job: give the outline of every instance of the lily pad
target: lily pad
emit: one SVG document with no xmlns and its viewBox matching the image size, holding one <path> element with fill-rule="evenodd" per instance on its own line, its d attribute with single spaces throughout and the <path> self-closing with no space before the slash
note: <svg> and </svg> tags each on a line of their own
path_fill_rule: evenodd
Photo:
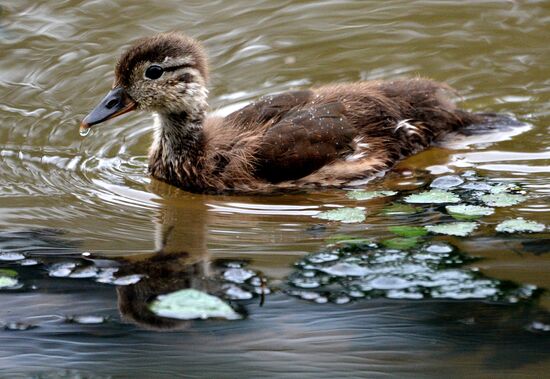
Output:
<svg viewBox="0 0 550 379">
<path fill-rule="evenodd" d="M 420 240 L 418 237 L 400 237 L 388 239 L 381 241 L 381 244 L 386 247 L 391 249 L 406 250 L 411 249 L 415 247 L 419 244 Z"/>
<path fill-rule="evenodd" d="M 524 232 L 530 233 L 535 232 L 541 232 L 546 229 L 546 225 L 533 221 L 524 219 L 520 217 L 519 218 L 506 220 L 496 226 L 495 230 L 498 232 L 514 233 L 515 232 L 521 233 Z"/>
<path fill-rule="evenodd" d="M 395 195 L 398 193 L 395 191 L 369 191 L 355 190 L 347 193 L 346 196 L 351 199 L 362 201 L 366 200 L 370 200 L 375 198 L 391 196 Z"/>
<path fill-rule="evenodd" d="M 343 223 L 356 223 L 363 222 L 366 218 L 365 214 L 365 210 L 361 208 L 339 208 L 319 213 L 312 217 L 333 221 L 339 221 Z"/>
<path fill-rule="evenodd" d="M 526 200 L 525 196 L 517 194 L 501 193 L 492 193 L 486 194 L 481 196 L 481 200 L 487 205 L 497 207 L 506 207 L 515 205 L 521 202 Z"/>
<path fill-rule="evenodd" d="M 489 207 L 471 205 L 461 204 L 459 205 L 452 205 L 446 206 L 447 212 L 453 217 L 457 219 L 475 219 L 484 216 L 490 215 L 494 213 L 494 209 Z"/>
<path fill-rule="evenodd" d="M 432 203 L 436 204 L 447 203 L 456 203 L 460 202 L 460 197 L 453 193 L 442 190 L 436 189 L 416 194 L 412 194 L 408 196 L 404 199 L 407 203 L 412 203 L 427 204 Z"/>
<path fill-rule="evenodd" d="M 453 223 L 449 223 L 437 225 L 432 225 L 426 226 L 427 230 L 433 233 L 440 234 L 459 236 L 463 237 L 468 235 L 474 231 L 478 226 L 478 224 L 474 222 L 455 222 Z"/>
<path fill-rule="evenodd" d="M 412 226 L 392 226 L 387 229 L 393 233 L 403 237 L 417 237 L 426 235 L 428 232 L 424 227 Z"/>
<path fill-rule="evenodd" d="M 518 186 L 514 184 L 506 183 L 508 184 L 499 184 L 495 185 L 490 188 L 490 192 L 493 194 L 507 193 L 508 192 L 521 190 L 521 187 Z"/>
<path fill-rule="evenodd" d="M 185 289 L 159 296 L 149 306 L 150 310 L 161 317 L 166 317 L 184 320 L 214 318 L 224 318 L 230 320 L 241 319 L 240 315 L 232 309 L 229 305 L 219 298 L 203 292 L 193 289 Z"/>
<path fill-rule="evenodd" d="M 417 213 L 421 211 L 421 208 L 412 206 L 413 205 L 405 204 L 395 203 L 384 208 L 381 213 L 385 215 L 406 215 L 413 214 Z"/>
</svg>

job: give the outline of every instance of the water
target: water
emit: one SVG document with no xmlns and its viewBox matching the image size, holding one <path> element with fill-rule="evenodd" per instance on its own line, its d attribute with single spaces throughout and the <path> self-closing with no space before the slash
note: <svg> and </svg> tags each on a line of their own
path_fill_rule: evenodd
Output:
<svg viewBox="0 0 550 379">
<path fill-rule="evenodd" d="M 468 376 L 543 377 L 550 368 L 550 343 L 548 234 L 496 234 L 493 226 L 508 218 L 522 217 L 549 225 L 550 121 L 550 50 L 548 46 L 550 14 L 549 2 L 339 1 L 215 1 L 166 1 L 141 5 L 100 0 L 92 2 L 64 1 L 41 3 L 22 1 L 3 2 L 0 12 L 0 94 L 0 248 L 5 279 L 15 271 L 18 286 L 1 290 L 0 376 L 13 377 L 218 377 L 413 377 Z M 145 169 L 152 122 L 149 115 L 133 113 L 96 128 L 85 138 L 79 137 L 78 123 L 111 87 L 113 65 L 121 49 L 136 37 L 178 28 L 204 42 L 211 60 L 211 108 L 235 109 L 263 94 L 332 82 L 420 75 L 447 82 L 459 91 L 463 109 L 510 113 L 530 125 L 509 139 L 473 136 L 473 144 L 454 140 L 454 149 L 439 146 L 402 162 L 392 174 L 367 189 L 400 191 L 398 196 L 359 202 L 340 190 L 258 196 L 214 196 L 189 194 L 147 177 Z M 486 191 L 496 183 L 514 183 L 527 193 L 527 200 L 480 219 L 480 225 L 471 237 L 421 236 L 420 245 L 404 252 L 371 245 L 394 237 L 387 227 L 398 225 L 425 225 L 451 221 L 443 206 L 401 206 L 401 197 L 428 189 L 435 176 L 455 175 L 465 181 L 456 191 Z M 226 299 L 244 319 L 235 321 L 184 321 L 157 317 L 146 306 L 157 295 L 191 287 Z M 314 218 L 319 212 L 342 207 L 365 207 L 366 222 L 346 224 Z M 334 244 L 344 238 L 355 242 Z"/>
</svg>

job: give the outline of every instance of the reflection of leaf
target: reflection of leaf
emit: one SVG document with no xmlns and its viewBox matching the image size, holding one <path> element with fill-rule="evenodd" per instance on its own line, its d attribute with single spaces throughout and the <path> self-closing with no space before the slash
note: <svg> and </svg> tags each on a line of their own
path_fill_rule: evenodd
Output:
<svg viewBox="0 0 550 379">
<path fill-rule="evenodd" d="M 365 220 L 365 213 L 364 209 L 358 208 L 339 208 L 337 209 L 331 210 L 320 213 L 312 217 L 333 221 L 339 221 L 343 223 L 357 223 L 361 222 Z"/>
<path fill-rule="evenodd" d="M 517 204 L 527 199 L 525 196 L 517 194 L 500 193 L 492 194 L 486 194 L 481 196 L 481 199 L 486 205 L 498 207 L 503 207 L 512 206 Z"/>
<path fill-rule="evenodd" d="M 222 318 L 232 320 L 242 318 L 227 303 L 216 297 L 194 289 L 185 289 L 159 296 L 149 306 L 152 312 L 162 317 L 166 317 L 185 320 L 195 319 Z"/>
<path fill-rule="evenodd" d="M 437 190 L 426 191 L 421 193 L 408 195 L 404 200 L 409 203 L 433 203 L 437 204 L 442 203 L 456 203 L 460 201 L 460 197 L 452 193 L 447 191 L 441 190 L 435 189 Z"/>
<path fill-rule="evenodd" d="M 7 269 L 0 269 L 0 276 L 9 277 L 16 277 L 18 274 L 15 270 Z"/>
<path fill-rule="evenodd" d="M 541 232 L 545 230 L 546 226 L 543 224 L 534 221 L 526 220 L 520 217 L 515 219 L 506 220 L 499 224 L 495 228 L 497 232 L 505 232 L 509 233 L 520 232 Z"/>
<path fill-rule="evenodd" d="M 411 205 L 407 204 L 404 204 L 396 203 L 385 207 L 382 211 L 382 213 L 386 215 L 404 215 L 417 213 L 421 211 L 421 208 L 415 207 Z"/>
<path fill-rule="evenodd" d="M 409 237 L 401 238 L 393 238 L 384 240 L 381 242 L 385 247 L 393 249 L 404 250 L 410 249 L 416 247 L 420 241 L 419 237 Z"/>
<path fill-rule="evenodd" d="M 328 243 L 329 244 L 354 244 L 368 245 L 372 243 L 372 240 L 364 238 L 356 237 L 352 235 L 341 234 L 337 234 L 332 236 L 331 236 L 324 241 Z"/>
<path fill-rule="evenodd" d="M 426 226 L 427 230 L 433 233 L 450 235 L 457 236 L 461 236 L 463 237 L 468 235 L 474 231 L 478 226 L 478 224 L 474 222 L 455 222 L 451 223 L 436 225 L 432 225 Z"/>
<path fill-rule="evenodd" d="M 490 215 L 494 213 L 494 209 L 492 208 L 480 206 L 470 205 L 460 204 L 462 205 L 452 205 L 446 206 L 447 212 L 453 217 L 457 219 L 475 219 L 483 216 Z"/>
<path fill-rule="evenodd" d="M 397 194 L 397 192 L 393 191 L 369 191 L 355 190 L 347 193 L 346 196 L 351 199 L 362 201 L 363 200 L 368 200 L 376 198 L 383 197 L 392 196 Z"/>
<path fill-rule="evenodd" d="M 391 226 L 387 229 L 393 233 L 403 237 L 416 237 L 423 236 L 429 233 L 427 231 L 424 227 L 410 226 Z"/>
</svg>

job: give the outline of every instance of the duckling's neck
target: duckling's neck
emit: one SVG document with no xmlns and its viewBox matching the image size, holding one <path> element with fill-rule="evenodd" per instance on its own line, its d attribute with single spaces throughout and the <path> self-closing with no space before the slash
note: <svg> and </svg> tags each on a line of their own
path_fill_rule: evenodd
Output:
<svg viewBox="0 0 550 379">
<path fill-rule="evenodd" d="M 201 111 L 191 115 L 187 113 L 155 113 L 155 127 L 153 143 L 151 147 L 149 159 L 149 168 L 153 176 L 167 180 L 174 175 L 177 175 L 178 168 L 190 162 L 196 162 L 201 154 L 204 146 L 203 124 L 205 113 Z"/>
</svg>

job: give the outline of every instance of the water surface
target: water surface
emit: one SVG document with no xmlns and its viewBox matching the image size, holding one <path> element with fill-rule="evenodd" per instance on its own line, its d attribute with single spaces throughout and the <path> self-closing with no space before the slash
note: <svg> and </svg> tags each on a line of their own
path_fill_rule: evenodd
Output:
<svg viewBox="0 0 550 379">
<path fill-rule="evenodd" d="M 550 121 L 550 28 L 550 7 L 547 2 L 333 1 L 166 1 L 141 5 L 102 0 L 45 2 L 5 1 L 0 10 L 0 90 L 0 252 L 21 253 L 37 263 L 2 261 L 0 267 L 16 271 L 20 288 L 1 291 L 0 321 L 7 329 L 1 332 L 0 373 L 7 377 L 173 377 L 177 375 L 193 377 L 409 377 L 472 376 L 541 377 L 550 369 L 550 319 L 548 234 L 496 235 L 493 226 L 507 218 L 522 217 L 549 225 Z M 476 144 L 436 147 L 400 163 L 395 172 L 367 188 L 398 190 L 400 195 L 361 203 L 348 198 L 344 189 L 263 196 L 213 196 L 190 194 L 151 179 L 145 173 L 152 121 L 149 115 L 134 113 L 97 128 L 84 140 L 78 134 L 78 123 L 111 86 L 113 66 L 121 49 L 137 37 L 172 29 L 181 30 L 203 41 L 211 59 L 211 109 L 235 108 L 264 94 L 331 82 L 422 76 L 446 82 L 458 90 L 464 110 L 510 113 L 531 126 L 522 134 L 495 142 L 478 139 Z M 388 226 L 449 222 L 441 207 L 424 206 L 414 215 L 384 215 L 381 210 L 408 194 L 421 191 L 439 174 L 474 176 L 484 183 L 515 183 L 528 195 L 527 201 L 483 218 L 477 231 L 469 238 L 428 236 L 416 250 L 393 254 L 363 246 L 352 251 L 330 246 L 338 238 L 367 238 L 377 243 L 392 236 Z M 337 261 L 384 272 L 390 267 L 401 281 L 407 274 L 405 268 L 416 265 L 414 281 L 424 275 L 431 280 L 445 270 L 453 272 L 461 289 L 469 279 L 472 290 L 499 288 L 497 294 L 463 298 L 448 290 L 441 299 L 426 295 L 416 299 L 390 296 L 384 291 L 356 297 L 349 294 L 353 274 L 309 267 L 310 257 L 339 250 Z M 175 321 L 152 316 L 146 304 L 158 294 L 190 287 L 238 300 L 231 302 L 244 317 L 238 321 Z M 366 207 L 367 220 L 356 225 L 324 221 L 311 216 L 335 206 Z M 436 242 L 453 246 L 453 259 L 427 257 L 424 249 Z M 247 270 L 253 275 L 242 283 L 226 273 L 230 269 Z M 307 288 L 296 278 L 319 279 L 319 287 Z M 370 261 L 371 254 L 380 254 L 386 261 Z M 99 316 L 84 324 L 79 316 Z M 512 298 L 511 291 L 531 289 Z M 400 287 L 397 279 L 385 286 Z M 132 284 L 132 274 L 142 279 Z"/>
</svg>

